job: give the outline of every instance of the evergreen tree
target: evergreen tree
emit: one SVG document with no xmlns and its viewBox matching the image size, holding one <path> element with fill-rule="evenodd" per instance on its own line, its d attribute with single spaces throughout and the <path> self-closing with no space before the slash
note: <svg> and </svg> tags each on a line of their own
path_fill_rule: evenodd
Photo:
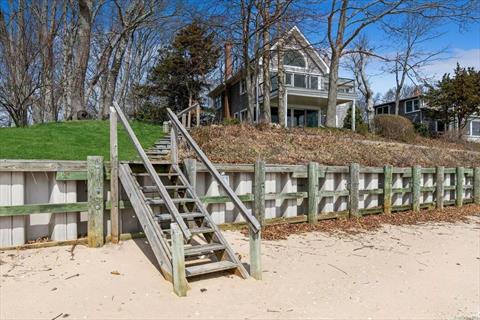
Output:
<svg viewBox="0 0 480 320">
<path fill-rule="evenodd" d="M 453 75 L 445 74 L 439 82 L 434 86 L 430 86 L 428 91 L 424 96 L 428 109 L 428 115 L 434 119 L 442 120 L 446 125 L 454 123 L 456 128 L 459 129 L 459 135 L 462 135 L 463 130 L 467 124 L 470 117 L 476 114 L 480 114 L 480 72 L 475 70 L 473 67 L 463 68 L 458 63 Z"/>
<path fill-rule="evenodd" d="M 360 128 L 365 124 L 364 120 L 362 116 L 362 112 L 358 106 L 356 106 L 355 109 L 355 125 L 357 129 Z M 344 119 L 343 128 L 347 129 L 351 129 L 352 127 L 352 108 L 348 108 L 346 115 Z"/>
<path fill-rule="evenodd" d="M 209 31 L 206 26 L 198 21 L 194 21 L 179 31 L 169 46 L 159 50 L 159 62 L 151 69 L 147 84 L 138 88 L 138 95 L 145 101 L 141 109 L 142 113 L 142 118 L 151 118 L 144 115 L 150 113 L 163 117 L 164 113 L 153 109 L 161 107 L 168 107 L 175 111 L 179 111 L 188 107 L 191 100 L 201 102 L 202 92 L 208 88 L 208 84 L 206 80 L 206 75 L 214 69 L 220 54 L 220 48 L 217 44 L 214 33 Z"/>
</svg>

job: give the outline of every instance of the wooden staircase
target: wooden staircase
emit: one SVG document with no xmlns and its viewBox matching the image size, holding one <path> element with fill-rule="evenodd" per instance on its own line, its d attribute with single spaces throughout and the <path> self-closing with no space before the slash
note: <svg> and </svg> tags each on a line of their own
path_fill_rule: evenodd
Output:
<svg viewBox="0 0 480 320">
<path fill-rule="evenodd" d="M 217 273 L 223 271 L 234 271 L 243 278 L 247 278 L 248 274 L 212 219 L 210 215 L 183 173 L 178 165 L 166 162 L 154 165 L 158 176 L 168 192 L 168 196 L 175 206 L 179 214 L 192 236 L 184 243 L 185 271 L 187 278 L 210 273 Z M 170 225 L 174 220 L 167 207 L 167 202 L 161 196 L 157 186 L 153 184 L 147 172 L 136 163 L 121 163 L 119 173 L 120 180 L 131 202 L 133 207 L 151 245 L 165 278 L 171 279 L 172 275 L 171 258 L 171 234 Z"/>
<path fill-rule="evenodd" d="M 256 218 L 247 209 L 209 160 L 171 110 L 167 109 L 171 125 L 170 136 L 166 136 L 147 151 L 143 149 L 129 124 L 127 118 L 115 101 L 112 108 L 122 123 L 142 162 L 119 163 L 118 176 L 144 231 L 162 272 L 166 279 L 173 282 L 175 292 L 182 296 L 186 294 L 187 278 L 208 274 L 218 274 L 227 271 L 232 272 L 244 278 L 250 276 L 229 245 L 178 164 L 178 152 L 177 147 L 180 136 L 185 140 L 186 145 L 191 147 L 201 161 L 226 193 L 245 219 L 250 229 L 250 271 L 255 279 L 261 279 L 260 248 L 260 225 Z M 116 123 L 110 126 L 116 129 Z M 115 172 L 114 165 L 111 172 Z"/>
</svg>

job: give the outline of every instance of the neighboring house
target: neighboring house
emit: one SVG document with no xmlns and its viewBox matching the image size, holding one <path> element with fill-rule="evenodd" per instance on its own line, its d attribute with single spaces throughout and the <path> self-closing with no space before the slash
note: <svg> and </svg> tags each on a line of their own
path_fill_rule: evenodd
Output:
<svg viewBox="0 0 480 320">
<path fill-rule="evenodd" d="M 447 128 L 443 121 L 432 119 L 428 117 L 428 107 L 418 91 L 413 96 L 400 100 L 398 114 L 409 119 L 415 124 L 422 124 L 426 125 L 430 133 L 434 135 L 441 135 L 450 129 L 454 129 L 454 125 L 451 125 Z M 465 128 L 465 138 L 469 140 L 480 140 L 480 117 L 472 117 L 468 122 Z M 395 101 L 383 103 L 374 106 L 375 114 L 395 114 Z"/>
<path fill-rule="evenodd" d="M 323 126 L 326 121 L 326 117 L 328 90 L 328 78 L 329 68 L 327 63 L 313 47 L 297 27 L 293 27 L 285 36 L 284 62 L 286 78 L 285 99 L 285 120 L 289 127 L 314 127 Z M 220 121 L 224 119 L 225 110 L 229 109 L 231 116 L 242 121 L 246 119 L 247 113 L 247 96 L 245 82 L 240 71 L 234 73 L 232 69 L 231 54 L 227 45 L 225 55 L 226 59 L 225 76 L 226 81 L 212 90 L 209 94 L 214 108 L 217 112 L 217 116 Z M 357 97 L 355 91 L 354 80 L 340 78 L 337 96 L 337 126 L 342 127 L 347 108 L 355 103 Z M 272 89 L 270 93 L 272 122 L 279 123 L 278 100 L 277 60 L 277 54 L 272 54 L 270 66 L 270 71 L 272 82 Z M 255 103 L 254 122 L 258 120 L 260 106 L 263 102 L 262 82 L 263 76 L 259 74 L 255 94 Z M 275 42 L 272 46 L 272 52 L 275 52 L 276 45 Z"/>
</svg>

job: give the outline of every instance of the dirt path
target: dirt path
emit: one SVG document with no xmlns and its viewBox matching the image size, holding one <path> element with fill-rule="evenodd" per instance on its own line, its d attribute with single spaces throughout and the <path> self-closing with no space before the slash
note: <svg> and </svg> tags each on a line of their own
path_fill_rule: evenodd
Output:
<svg viewBox="0 0 480 320">
<path fill-rule="evenodd" d="M 279 241 L 263 241 L 264 281 L 244 280 L 231 276 L 193 281 L 187 298 L 178 298 L 172 294 L 170 284 L 163 280 L 150 260 L 151 252 L 143 240 L 123 242 L 120 246 L 108 245 L 100 249 L 89 249 L 82 246 L 76 247 L 72 256 L 70 247 L 61 247 L 22 251 L 5 251 L 0 253 L 0 318 L 85 319 L 169 318 L 186 319 L 226 318 L 237 319 L 359 318 L 390 319 L 480 317 L 480 218 L 475 218 L 470 224 L 463 223 L 401 227 L 389 225 L 375 233 L 340 237 L 317 233 L 295 236 Z M 243 261 L 248 261 L 248 241 L 239 233 L 227 232 L 226 236 L 241 254 Z"/>
</svg>

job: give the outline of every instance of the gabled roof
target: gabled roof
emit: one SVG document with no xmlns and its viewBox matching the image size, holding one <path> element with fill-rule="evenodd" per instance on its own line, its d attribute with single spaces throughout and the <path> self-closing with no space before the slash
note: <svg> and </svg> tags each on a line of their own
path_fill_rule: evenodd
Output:
<svg viewBox="0 0 480 320">
<path fill-rule="evenodd" d="M 318 52 L 299 29 L 297 26 L 293 26 L 284 36 L 284 38 L 288 38 L 291 34 L 299 43 L 310 56 L 317 66 L 327 74 L 330 72 L 328 65 Z M 209 93 L 208 96 L 213 96 L 224 90 L 225 86 L 225 82 L 213 88 Z M 233 83 L 238 81 L 240 76 L 242 72 L 242 68 L 236 72 L 228 79 L 227 78 L 227 83 Z M 278 40 L 271 45 L 271 50 L 275 50 L 275 49 L 278 44 Z"/>
<path fill-rule="evenodd" d="M 329 67 L 327 64 L 317 51 L 300 30 L 297 26 L 293 26 L 285 35 L 284 38 L 287 38 L 292 35 L 299 43 L 300 41 L 301 46 L 307 50 L 310 49 L 311 52 L 313 52 L 313 56 L 312 58 L 320 69 L 321 69 L 327 74 L 330 72 Z M 278 44 L 278 40 L 272 45 L 271 50 L 275 50 L 275 49 Z"/>
<path fill-rule="evenodd" d="M 399 100 L 400 103 L 405 101 L 414 99 L 421 98 L 421 94 L 415 94 L 409 97 L 405 98 Z M 376 107 L 380 107 L 393 104 L 394 106 L 395 102 L 396 101 L 387 101 L 389 102 L 385 102 L 378 104 L 374 105 L 374 109 Z"/>
</svg>

